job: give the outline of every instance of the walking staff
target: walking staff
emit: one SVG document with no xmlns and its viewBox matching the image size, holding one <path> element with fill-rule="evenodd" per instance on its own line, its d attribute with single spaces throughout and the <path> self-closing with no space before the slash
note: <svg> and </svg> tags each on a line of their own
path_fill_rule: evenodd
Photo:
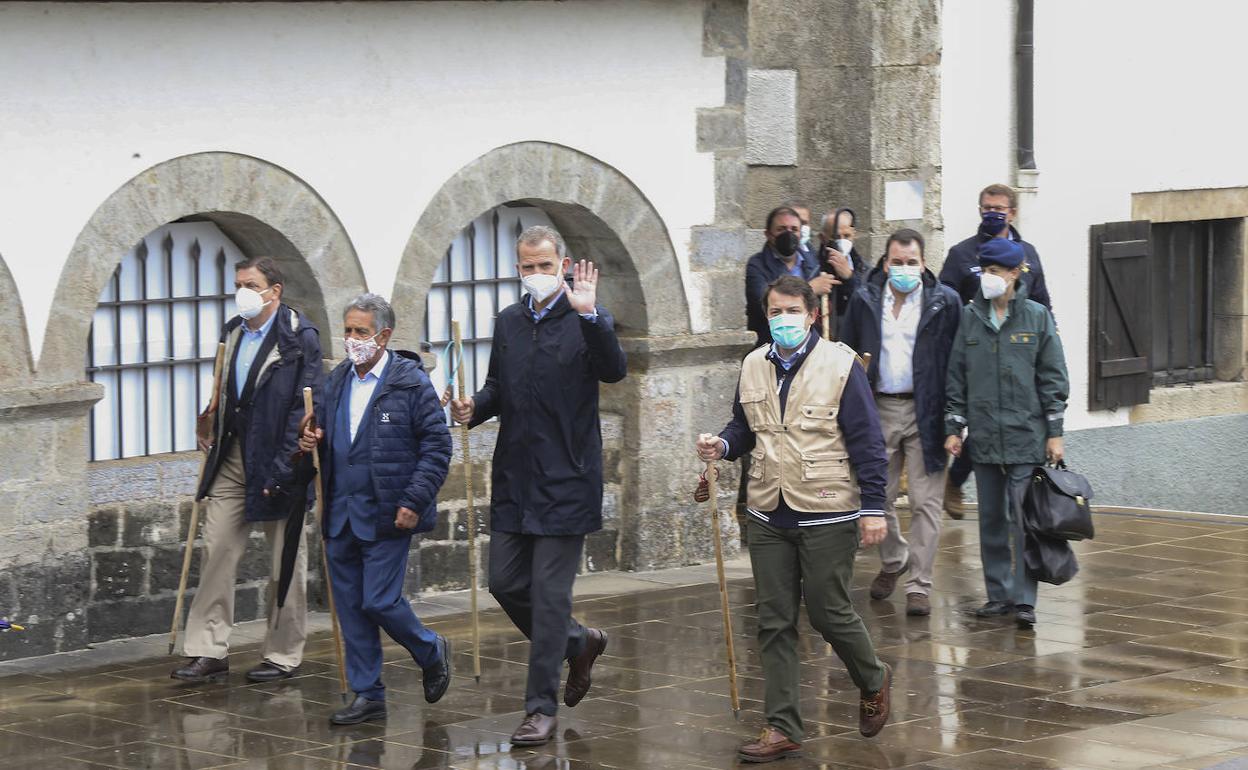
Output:
<svg viewBox="0 0 1248 770">
<path fill-rule="evenodd" d="M 732 626 L 728 600 L 718 502 L 718 470 L 713 462 L 708 462 L 702 477 L 706 485 L 706 490 L 699 488 L 699 494 L 694 496 L 699 503 L 703 501 L 700 495 L 705 494 L 710 503 L 711 523 L 717 571 L 717 578 L 721 604 L 721 613 L 725 635 L 726 658 L 729 671 L 730 701 L 735 719 L 739 717 L 740 706 L 737 677 L 735 651 Z"/>
<path fill-rule="evenodd" d="M 452 402 L 452 418 L 471 427 L 497 416 L 500 422 L 492 472 L 489 588 L 517 628 L 531 640 L 524 719 L 511 738 L 513 744 L 527 746 L 549 742 L 556 728 L 557 692 L 563 660 L 570 664 L 563 702 L 575 707 L 591 687 L 591 667 L 607 646 L 606 632 L 582 626 L 572 618 L 572 586 L 581 562 L 585 535 L 601 529 L 603 488 L 602 449 L 599 415 L 599 382 L 619 382 L 626 374 L 626 359 L 615 332 L 612 315 L 596 305 L 598 270 L 583 260 L 574 267 L 571 287 L 564 280 L 570 263 L 563 238 L 551 227 L 533 226 L 522 232 L 517 242 L 518 272 L 528 296 L 500 312 L 496 320 L 488 373 L 484 386 L 475 395 Z"/>
<path fill-rule="evenodd" d="M 796 276 L 782 276 L 771 284 L 763 298 L 774 343 L 751 351 L 743 362 L 731 420 L 719 435 L 701 434 L 696 441 L 697 454 L 705 463 L 751 454 L 748 489 L 748 546 L 757 594 L 759 645 L 765 683 L 764 707 L 767 724 L 758 738 L 741 746 L 737 758 L 750 762 L 768 762 L 800 753 L 804 728 L 800 710 L 798 639 L 799 608 L 803 596 L 811 624 L 834 648 L 860 692 L 859 731 L 868 738 L 878 734 L 890 716 L 891 669 L 877 657 L 871 638 L 849 599 L 856 548 L 878 544 L 885 533 L 883 513 L 887 464 L 879 419 L 866 376 L 849 347 L 822 339 L 812 328 L 818 303 L 810 285 Z"/>
<path fill-rule="evenodd" d="M 178 632 L 181 622 L 184 598 L 191 563 L 194 541 L 197 534 L 200 510 L 200 497 L 198 493 L 198 487 L 202 482 L 207 462 L 206 453 L 201 460 L 197 481 L 197 492 L 192 502 L 192 507 L 174 611 L 171 626 L 168 654 L 172 655 L 175 649 Z M 218 343 L 214 363 L 212 381 L 213 385 L 209 405 L 197 419 L 196 423 L 210 421 L 216 413 L 219 403 L 220 380 L 225 347 L 224 343 Z"/>
<path fill-rule="evenodd" d="M 324 393 L 322 428 L 307 421 L 302 427 L 298 448 L 319 458 L 323 491 L 329 502 L 321 524 L 333 594 L 344 637 L 347 678 L 356 698 L 329 718 L 332 725 L 347 725 L 387 718 L 380 630 L 402 646 L 422 670 L 425 701 L 435 703 L 445 694 L 452 677 L 450 643 L 423 625 L 403 593 L 412 534 L 431 531 L 437 519 L 436 498 L 450 466 L 451 439 L 439 398 L 422 367 L 419 354 L 387 347 L 397 319 L 385 298 L 366 292 L 350 302 L 343 315 L 344 345 L 348 357 L 329 374 Z"/>
<path fill-rule="evenodd" d="M 460 432 L 464 471 L 469 545 L 470 602 L 473 650 L 473 673 L 475 681 L 479 684 L 481 675 L 478 597 L 477 522 L 473 492 L 469 429 L 466 424 L 462 424 Z M 461 328 L 458 321 L 452 321 L 455 364 L 459 399 L 467 398 L 465 382 L 465 368 L 463 364 L 463 353 Z"/>
<path fill-rule="evenodd" d="M 306 499 L 306 486 L 300 487 L 293 464 L 297 448 L 303 387 L 319 392 L 323 374 L 318 331 L 306 316 L 283 303 L 283 277 L 276 262 L 266 256 L 239 262 L 235 267 L 237 316 L 226 323 L 219 339 L 225 345 L 223 375 L 215 397 L 221 407 L 197 429 L 199 447 L 209 453 L 196 497 L 204 499 L 203 546 L 199 585 L 191 603 L 182 647 L 189 660 L 170 676 L 191 683 L 227 677 L 237 569 L 255 524 L 262 525 L 271 551 L 270 567 L 274 585 L 281 571 L 281 557 L 291 511 L 298 499 Z M 261 650 L 262 662 L 246 674 L 251 682 L 269 682 L 294 676 L 301 662 L 306 638 L 306 552 L 299 549 L 285 606 L 272 611 Z"/>
</svg>

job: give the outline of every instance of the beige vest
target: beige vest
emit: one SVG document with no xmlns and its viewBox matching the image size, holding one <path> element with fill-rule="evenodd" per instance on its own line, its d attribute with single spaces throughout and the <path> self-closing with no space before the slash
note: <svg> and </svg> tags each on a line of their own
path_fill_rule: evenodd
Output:
<svg viewBox="0 0 1248 770">
<path fill-rule="evenodd" d="M 781 415 L 775 366 L 766 358 L 771 346 L 763 346 L 750 353 L 743 362 L 739 387 L 741 404 L 756 441 L 750 460 L 747 502 L 750 507 L 765 513 L 777 509 L 781 489 L 787 504 L 796 511 L 811 513 L 856 511 L 860 508 L 859 488 L 837 420 L 841 396 L 855 360 L 854 352 L 843 344 L 818 339 L 790 384 L 783 421 Z"/>
</svg>

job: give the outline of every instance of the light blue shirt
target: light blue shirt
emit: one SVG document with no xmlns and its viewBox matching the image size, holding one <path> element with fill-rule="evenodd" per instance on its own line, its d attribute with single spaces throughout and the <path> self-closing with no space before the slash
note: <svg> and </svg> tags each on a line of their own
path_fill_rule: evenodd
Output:
<svg viewBox="0 0 1248 770">
<path fill-rule="evenodd" d="M 235 362 L 236 397 L 241 397 L 246 382 L 258 352 L 279 311 L 275 311 L 263 325 L 257 331 L 251 331 L 245 320 L 241 327 L 241 334 L 238 344 L 238 350 Z"/>
<path fill-rule="evenodd" d="M 564 293 L 564 289 L 561 285 L 559 292 L 540 310 L 535 309 L 533 299 L 531 295 L 525 295 L 525 301 L 535 323 L 541 321 L 550 311 L 556 303 L 560 295 Z M 578 314 L 582 318 L 590 322 L 597 323 L 598 315 L 596 311 L 591 314 Z"/>
<path fill-rule="evenodd" d="M 379 383 L 390 358 L 390 354 L 388 350 L 382 352 L 381 358 L 361 380 L 353 366 L 350 382 L 349 407 L 350 440 L 354 442 L 361 421 Z"/>
</svg>

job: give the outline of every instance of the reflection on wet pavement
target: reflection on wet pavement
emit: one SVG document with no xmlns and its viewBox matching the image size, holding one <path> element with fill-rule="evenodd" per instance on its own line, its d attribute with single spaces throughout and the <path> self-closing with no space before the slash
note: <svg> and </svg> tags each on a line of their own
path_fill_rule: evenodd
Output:
<svg viewBox="0 0 1248 770">
<path fill-rule="evenodd" d="M 947 522 L 938 559 L 930 618 L 907 618 L 900 590 L 890 601 L 871 602 L 865 589 L 879 566 L 874 553 L 858 559 L 855 599 L 883 658 L 894 666 L 893 721 L 875 740 L 856 733 L 857 694 L 840 662 L 807 624 L 800 640 L 802 706 L 809 725 L 802 758 L 783 762 L 780 768 L 992 768 L 1199 768 L 1248 761 L 1248 520 L 1100 514 L 1097 541 L 1077 544 L 1083 571 L 1064 587 L 1042 587 L 1035 631 L 1017 631 L 1008 620 L 975 618 L 966 611 L 983 601 L 975 521 Z M 328 634 L 312 637 L 300 676 L 273 685 L 251 685 L 238 672 L 226 683 L 184 687 L 167 678 L 174 661 L 163 657 L 83 668 L 31 661 L 0 667 L 0 768 L 266 768 L 499 768 L 569 770 L 576 768 L 735 768 L 735 747 L 761 727 L 763 685 L 755 641 L 756 615 L 748 578 L 730 583 L 743 709 L 739 722 L 730 713 L 716 586 L 708 582 L 578 599 L 578 618 L 611 631 L 611 645 L 595 669 L 593 690 L 577 708 L 562 710 L 556 740 L 544 748 L 513 748 L 507 739 L 522 715 L 527 645 L 497 609 L 482 614 L 482 680 L 459 675 L 445 698 L 433 707 L 423 702 L 420 670 L 393 644 L 386 649 L 389 716 L 386 722 L 331 728 L 326 717 L 340 703 Z M 430 620 L 429 626 L 454 639 L 459 672 L 470 671 L 470 629 L 465 615 Z M 241 673 L 257 654 L 254 643 L 236 651 L 233 669 Z"/>
</svg>

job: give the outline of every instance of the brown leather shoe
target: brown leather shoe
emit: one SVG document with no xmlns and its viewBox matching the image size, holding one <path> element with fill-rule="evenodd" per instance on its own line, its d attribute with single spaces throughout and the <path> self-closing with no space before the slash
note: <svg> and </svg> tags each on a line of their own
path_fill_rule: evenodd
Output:
<svg viewBox="0 0 1248 770">
<path fill-rule="evenodd" d="M 171 673 L 171 678 L 177 679 L 191 683 L 200 683 L 228 677 L 229 669 L 228 658 L 216 659 L 205 657 L 195 657 L 188 659 L 187 664 Z"/>
<path fill-rule="evenodd" d="M 543 714 L 539 712 L 534 712 L 526 716 L 511 737 L 512 744 L 519 746 L 532 746 L 545 744 L 552 738 L 557 726 L 557 717 Z"/>
<path fill-rule="evenodd" d="M 608 638 L 606 632 L 599 629 L 586 628 L 584 647 L 581 653 L 571 661 L 565 689 L 564 701 L 567 706 L 575 707 L 587 693 L 591 685 L 591 671 L 595 661 L 606 649 Z"/>
<path fill-rule="evenodd" d="M 870 595 L 872 599 L 881 600 L 888 598 L 894 591 L 899 578 L 902 575 L 908 570 L 910 565 L 908 557 L 901 569 L 895 572 L 887 572 L 882 569 L 875 577 L 870 585 Z"/>
<path fill-rule="evenodd" d="M 765 763 L 788 757 L 800 756 L 801 750 L 800 744 L 793 741 L 774 727 L 769 726 L 763 729 L 758 739 L 741 746 L 738 752 L 739 760 L 752 763 Z"/>
<path fill-rule="evenodd" d="M 881 690 L 868 697 L 860 698 L 860 733 L 865 737 L 873 737 L 881 731 L 889 719 L 891 698 L 891 681 L 892 671 L 889 665 L 884 663 L 885 671 L 884 681 Z"/>
<path fill-rule="evenodd" d="M 945 488 L 944 499 L 944 507 L 951 519 L 958 520 L 962 520 L 965 515 L 965 510 L 963 492 L 962 487 L 953 484 L 947 481 Z"/>
<path fill-rule="evenodd" d="M 930 601 L 928 595 L 917 593 L 907 593 L 906 598 L 906 616 L 929 616 L 931 611 L 930 606 Z"/>
</svg>

